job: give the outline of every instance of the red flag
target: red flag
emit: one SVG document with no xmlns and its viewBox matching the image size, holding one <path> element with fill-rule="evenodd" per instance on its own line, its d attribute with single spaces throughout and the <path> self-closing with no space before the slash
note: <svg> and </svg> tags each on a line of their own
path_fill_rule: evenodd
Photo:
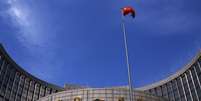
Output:
<svg viewBox="0 0 201 101">
<path fill-rule="evenodd" d="M 131 14 L 131 15 L 134 19 L 135 15 L 135 10 L 131 7 L 130 6 L 122 8 L 122 12 L 124 16 L 129 15 L 127 14 Z"/>
</svg>

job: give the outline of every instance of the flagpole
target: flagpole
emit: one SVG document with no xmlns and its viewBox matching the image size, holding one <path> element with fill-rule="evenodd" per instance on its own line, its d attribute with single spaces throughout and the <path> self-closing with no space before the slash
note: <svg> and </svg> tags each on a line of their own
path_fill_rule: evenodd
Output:
<svg viewBox="0 0 201 101">
<path fill-rule="evenodd" d="M 124 45 L 126 58 L 126 62 L 128 75 L 128 79 L 129 91 L 129 97 L 130 101 L 134 101 L 133 98 L 132 83 L 131 74 L 131 70 L 129 60 L 128 49 L 127 40 L 127 36 L 126 32 L 125 23 L 123 15 L 122 16 L 122 25 L 123 33 Z"/>
</svg>

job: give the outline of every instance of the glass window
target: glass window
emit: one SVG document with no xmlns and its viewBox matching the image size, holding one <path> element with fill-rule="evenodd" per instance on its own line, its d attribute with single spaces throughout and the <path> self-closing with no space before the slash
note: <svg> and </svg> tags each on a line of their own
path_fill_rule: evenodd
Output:
<svg viewBox="0 0 201 101">
<path fill-rule="evenodd" d="M 198 63 L 194 65 L 195 68 L 198 75 L 199 77 L 201 74 L 201 70 Z"/>
<path fill-rule="evenodd" d="M 162 96 L 161 87 L 162 86 L 160 86 L 156 88 L 157 94 L 158 96 Z"/>
<path fill-rule="evenodd" d="M 168 96 L 166 84 L 165 84 L 163 85 L 162 86 L 162 95 L 167 98 L 168 98 Z"/>
<path fill-rule="evenodd" d="M 155 89 L 153 89 L 155 88 L 151 89 L 151 94 L 156 95 Z"/>
<path fill-rule="evenodd" d="M 0 71 L 2 66 L 4 60 L 2 59 L 4 58 L 0 57 Z"/>
<path fill-rule="evenodd" d="M 178 101 L 179 99 L 179 93 L 176 79 L 172 81 L 172 87 L 174 95 L 175 101 Z"/>
<path fill-rule="evenodd" d="M 45 92 L 45 96 L 50 94 L 51 93 L 51 89 L 50 88 L 46 88 Z"/>
<path fill-rule="evenodd" d="M 6 71 L 6 67 L 7 65 L 6 61 L 4 61 L 1 67 L 0 76 L 0 88 L 3 82 L 4 75 Z"/>
<path fill-rule="evenodd" d="M 201 70 L 201 56 L 199 60 L 198 59 L 198 64 Z"/>
<path fill-rule="evenodd" d="M 36 83 L 35 85 L 35 89 L 33 99 L 34 101 L 39 99 L 39 94 L 40 88 L 40 84 Z"/>
<path fill-rule="evenodd" d="M 11 101 L 14 100 L 17 92 L 18 86 L 20 79 L 20 73 L 18 72 L 16 72 L 14 82 L 13 83 L 11 95 L 10 99 Z"/>
<path fill-rule="evenodd" d="M 10 76 L 7 84 L 6 93 L 5 95 L 7 96 L 5 96 L 8 100 L 12 89 L 12 85 L 14 81 L 15 73 L 16 72 L 14 68 L 12 67 L 11 66 L 12 70 L 10 72 Z"/>
<path fill-rule="evenodd" d="M 30 84 L 28 92 L 28 96 L 27 97 L 28 101 L 31 101 L 33 96 L 34 90 L 34 86 L 35 82 L 33 81 L 31 81 Z"/>
<path fill-rule="evenodd" d="M 40 97 L 46 96 L 45 95 L 45 86 L 41 86 L 40 91 Z"/>
<path fill-rule="evenodd" d="M 186 77 L 184 76 L 182 76 L 183 86 L 184 84 L 184 89 L 186 94 L 187 100 L 189 100 L 190 101 L 191 99 L 189 90 Z"/>
<path fill-rule="evenodd" d="M 200 100 L 201 100 L 201 89 L 199 84 L 199 80 L 196 70 L 195 66 L 193 66 L 192 73 L 193 78 L 196 90 L 197 90 L 197 93 Z"/>
<path fill-rule="evenodd" d="M 30 82 L 29 78 L 26 78 L 25 81 L 22 94 L 21 101 L 27 101 L 26 98 L 27 98 L 27 94 L 29 86 L 29 80 Z"/>
<path fill-rule="evenodd" d="M 167 83 L 167 88 L 169 100 L 172 100 L 170 101 L 174 100 L 174 94 L 173 94 L 171 81 Z"/>
<path fill-rule="evenodd" d="M 1 89 L 0 91 L 1 91 L 2 96 L 4 96 L 6 90 L 7 84 L 9 79 L 10 73 L 11 68 L 9 64 L 6 66 L 5 74 L 1 76 L 3 76 L 3 77 Z"/>
<path fill-rule="evenodd" d="M 18 97 L 17 95 L 16 98 L 17 101 L 21 99 L 22 92 L 23 90 L 24 80 L 25 78 L 23 74 L 20 78 L 18 89 L 17 93 Z"/>
<path fill-rule="evenodd" d="M 185 99 L 185 97 L 182 85 L 181 80 L 180 78 L 177 78 L 177 85 L 179 90 L 180 98 L 181 99 Z"/>
<path fill-rule="evenodd" d="M 193 100 L 197 100 L 196 96 L 196 92 L 194 88 L 194 84 L 192 79 L 191 76 L 190 70 L 188 71 L 187 72 L 187 77 L 190 89 L 190 91 L 192 95 Z"/>
<path fill-rule="evenodd" d="M 201 66 L 199 62 L 197 62 L 197 64 L 195 65 L 196 71 L 200 82 L 201 84 Z"/>
</svg>

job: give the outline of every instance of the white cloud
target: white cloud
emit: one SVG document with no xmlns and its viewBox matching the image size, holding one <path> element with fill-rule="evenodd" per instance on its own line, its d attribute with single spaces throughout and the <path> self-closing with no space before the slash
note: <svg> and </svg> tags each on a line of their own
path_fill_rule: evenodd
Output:
<svg viewBox="0 0 201 101">
<path fill-rule="evenodd" d="M 11 7 L 8 13 L 9 13 L 10 16 L 12 16 L 13 20 L 17 22 L 17 24 L 19 24 L 21 26 L 28 27 L 29 25 L 27 17 L 28 18 L 27 12 L 26 12 L 19 8 L 15 7 Z"/>
<path fill-rule="evenodd" d="M 45 39 L 44 35 L 45 33 L 42 27 L 41 22 L 37 21 L 38 20 L 34 17 L 36 16 L 35 14 L 29 6 L 29 4 L 28 4 L 22 0 L 7 0 L 7 4 L 9 8 L 7 9 L 6 14 L 10 19 L 12 24 L 10 25 L 14 25 L 18 30 L 19 28 L 18 33 L 14 33 L 17 38 L 21 43 L 23 45 L 29 49 L 31 45 L 32 46 L 43 46 L 46 40 Z M 32 50 L 31 48 L 30 50 Z"/>
<path fill-rule="evenodd" d="M 22 0 L 8 0 L 3 2 L 7 4 L 8 9 L 4 10 L 3 12 L 0 16 L 10 20 L 6 22 L 11 26 L 12 26 L 16 27 L 17 31 L 17 33 L 12 33 L 17 39 L 21 44 L 23 46 L 26 48 L 26 53 L 24 53 L 29 55 L 29 57 L 25 60 L 23 61 L 22 66 L 27 68 L 25 68 L 25 69 L 34 74 L 38 76 L 42 76 L 42 77 L 47 79 L 51 79 L 54 77 L 45 75 L 46 74 L 50 74 L 54 75 L 55 71 L 56 68 L 52 68 L 54 67 L 58 67 L 59 65 L 54 62 L 54 65 L 52 62 L 55 58 L 55 56 L 54 49 L 50 47 L 47 43 L 51 43 L 53 41 L 48 37 L 51 37 L 51 33 L 53 33 L 52 31 L 50 34 L 49 30 L 46 30 L 46 26 L 44 26 L 44 22 L 40 19 L 41 17 L 34 12 L 33 8 L 30 7 L 27 3 Z M 1 10 L 0 13 L 1 14 Z"/>
<path fill-rule="evenodd" d="M 16 2 L 18 0 L 7 0 L 8 5 L 9 4 L 12 4 Z"/>
</svg>

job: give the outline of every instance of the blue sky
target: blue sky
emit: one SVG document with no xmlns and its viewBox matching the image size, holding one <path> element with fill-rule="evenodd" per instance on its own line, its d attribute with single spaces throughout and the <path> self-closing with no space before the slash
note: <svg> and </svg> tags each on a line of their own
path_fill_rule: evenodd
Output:
<svg viewBox="0 0 201 101">
<path fill-rule="evenodd" d="M 201 47 L 201 8 L 199 0 L 138 0 L 0 0 L 0 41 L 4 46 L 12 58 L 21 66 L 26 70 L 35 76 L 54 84 L 62 86 L 66 83 L 83 85 L 95 87 L 118 86 L 127 84 L 127 73 L 123 45 L 123 35 L 121 27 L 121 17 L 120 8 L 129 5 L 133 6 L 136 10 L 136 17 L 133 21 L 130 17 L 126 17 L 126 26 L 128 34 L 128 41 L 130 60 L 132 68 L 133 78 L 133 83 L 136 88 L 160 80 L 177 71 L 193 58 Z"/>
</svg>

